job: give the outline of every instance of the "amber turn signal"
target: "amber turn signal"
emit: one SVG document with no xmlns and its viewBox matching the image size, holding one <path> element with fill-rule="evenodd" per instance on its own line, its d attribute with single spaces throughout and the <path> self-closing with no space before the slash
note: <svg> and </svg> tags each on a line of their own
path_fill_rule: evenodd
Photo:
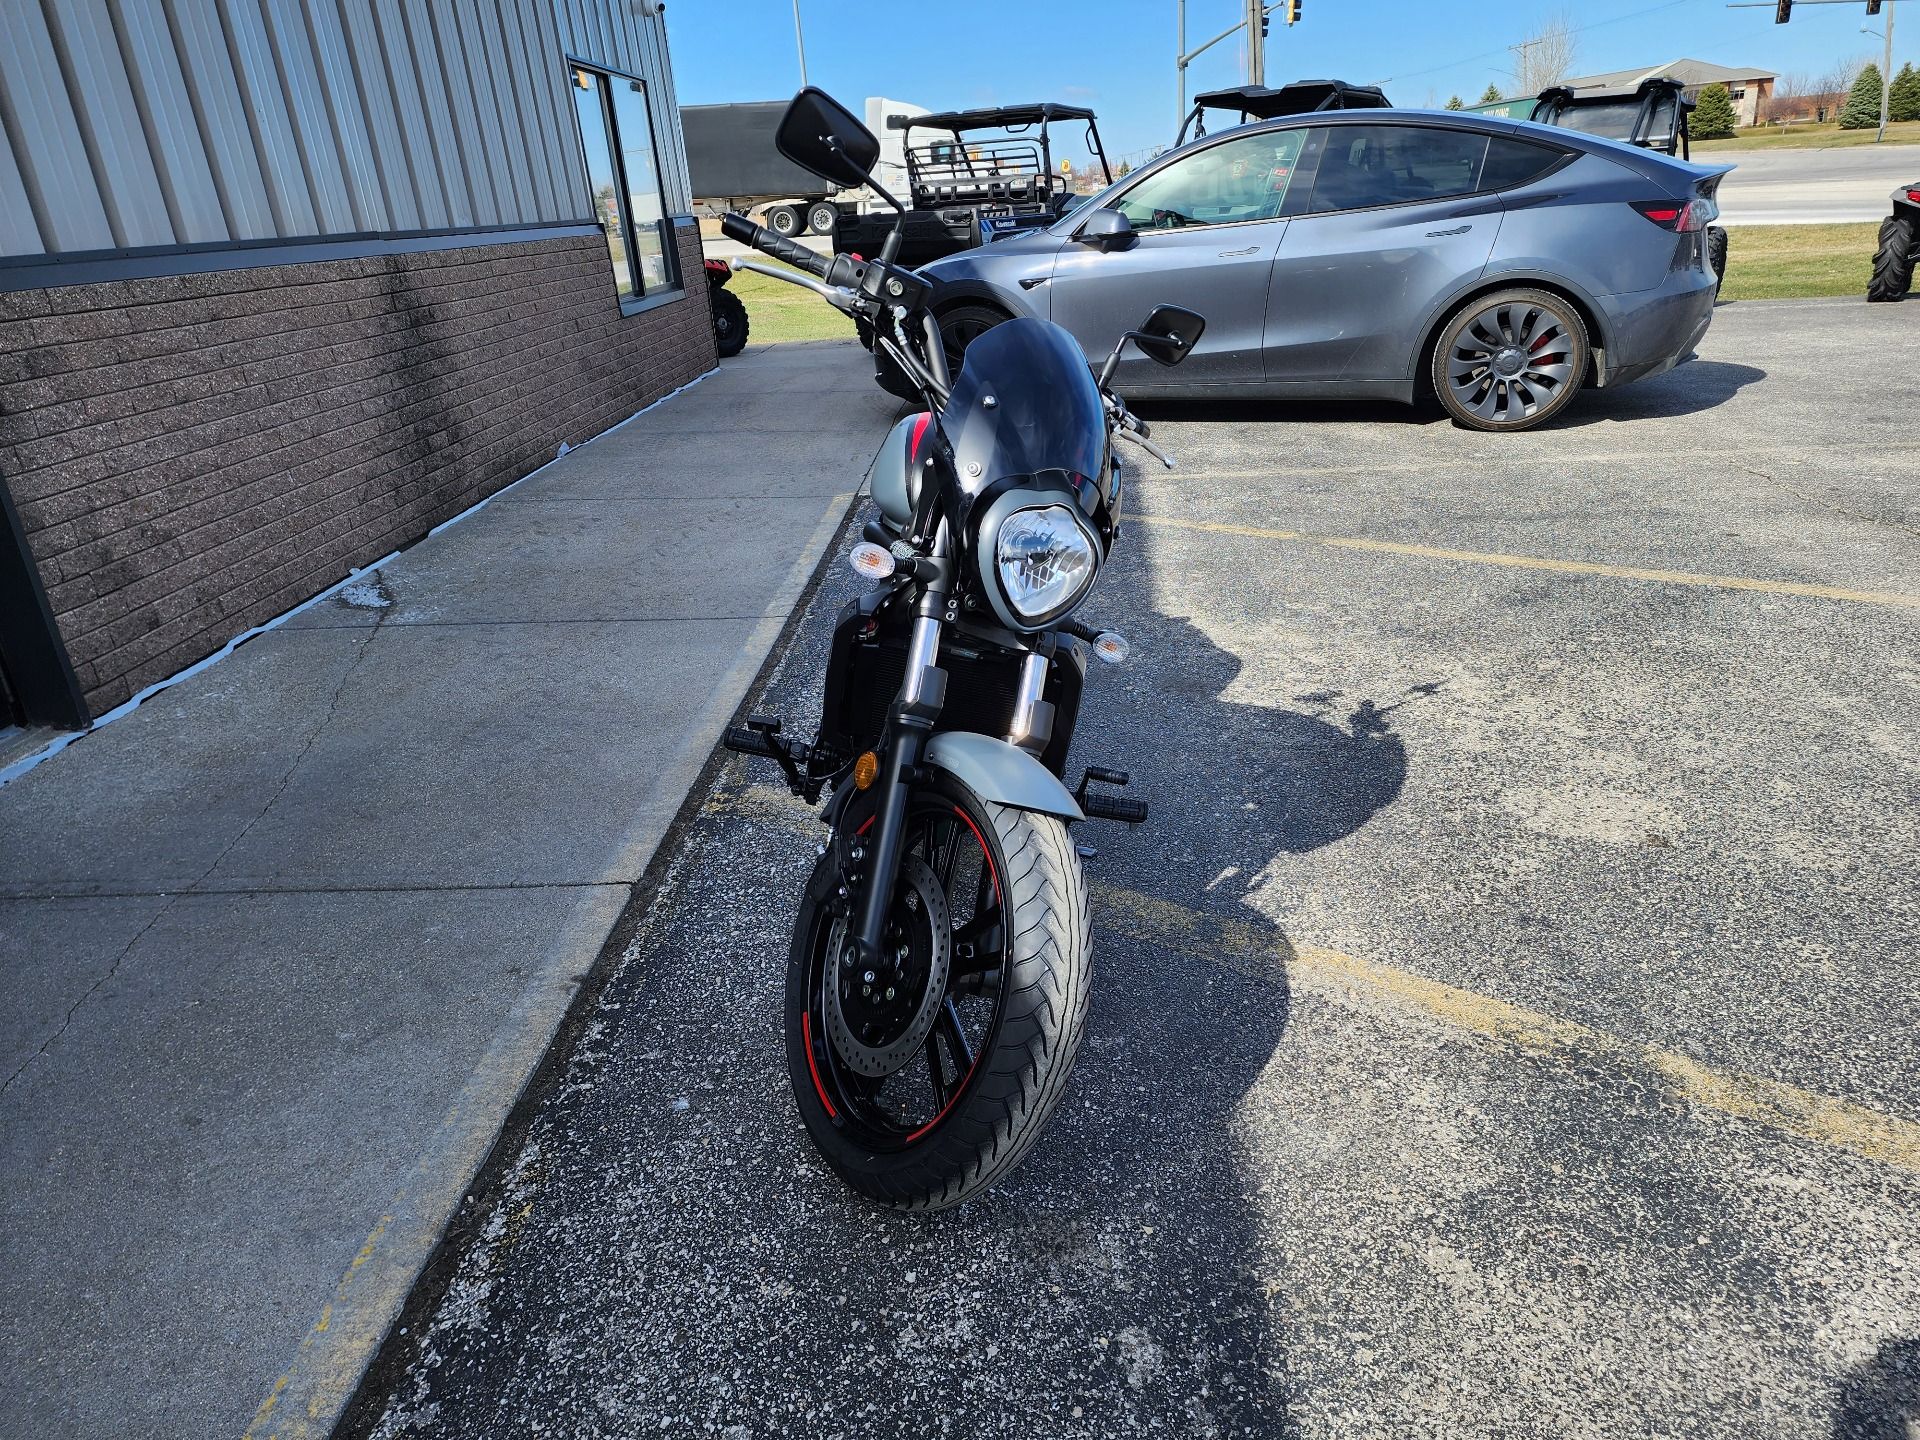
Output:
<svg viewBox="0 0 1920 1440">
<path fill-rule="evenodd" d="M 876 752 L 867 751 L 858 756 L 853 766 L 853 779 L 857 789 L 863 791 L 870 787 L 878 776 L 879 764 Z"/>
</svg>

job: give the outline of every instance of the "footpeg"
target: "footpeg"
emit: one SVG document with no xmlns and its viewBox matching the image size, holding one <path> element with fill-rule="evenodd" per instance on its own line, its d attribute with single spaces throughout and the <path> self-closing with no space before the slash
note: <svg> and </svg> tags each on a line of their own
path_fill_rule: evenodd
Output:
<svg viewBox="0 0 1920 1440">
<path fill-rule="evenodd" d="M 723 744 L 728 751 L 772 759 L 779 765 L 792 792 L 805 798 L 810 804 L 817 800 L 821 782 L 805 771 L 811 756 L 811 747 L 801 742 L 787 740 L 781 736 L 782 721 L 776 716 L 750 716 L 745 726 L 729 726 L 723 735 Z"/>
<path fill-rule="evenodd" d="M 1117 820 L 1130 824 L 1140 824 L 1148 818 L 1149 808 L 1146 802 L 1094 792 L 1090 788 L 1095 784 L 1124 787 L 1130 783 L 1129 772 L 1094 766 L 1086 767 L 1074 797 L 1088 818 Z"/>
<path fill-rule="evenodd" d="M 1130 824 L 1138 824 L 1147 820 L 1149 811 L 1147 802 L 1095 793 L 1087 796 L 1081 801 L 1082 810 L 1090 818 L 1106 819 L 1120 821 Z"/>
</svg>

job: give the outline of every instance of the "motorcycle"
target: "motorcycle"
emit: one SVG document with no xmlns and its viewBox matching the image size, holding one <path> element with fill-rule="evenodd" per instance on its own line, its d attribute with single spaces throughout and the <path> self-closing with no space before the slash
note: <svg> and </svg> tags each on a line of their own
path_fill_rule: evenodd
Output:
<svg viewBox="0 0 1920 1440">
<path fill-rule="evenodd" d="M 845 606 L 833 633 L 820 722 L 810 743 L 785 737 L 780 718 L 760 715 L 727 732 L 728 749 L 775 760 L 793 793 L 818 804 L 829 831 L 802 896 L 789 956 L 784 1007 L 788 1076 L 805 1129 L 827 1163 L 854 1190 L 889 1207 L 932 1211 L 954 1206 L 1005 1176 L 1029 1151 L 1059 1102 L 1080 1041 L 1089 1002 L 1092 935 L 1083 857 L 1068 827 L 1089 818 L 1144 822 L 1148 805 L 1111 792 L 1129 782 L 1124 771 L 1089 766 L 1072 790 L 1064 778 L 1090 654 L 1112 664 L 1126 659 L 1125 639 L 1076 619 L 1121 531 L 1120 440 L 1172 464 L 1110 386 L 1128 344 L 1159 364 L 1179 364 L 1203 333 L 1202 316 L 1165 305 L 1120 341 L 1097 378 L 1070 333 L 1037 317 L 1008 320 L 977 337 L 951 376 L 927 280 L 895 264 L 902 233 L 897 223 L 874 260 L 818 255 L 732 213 L 723 233 L 792 267 L 739 266 L 810 290 L 873 330 L 876 345 L 913 383 L 925 407 L 894 426 L 871 473 L 876 510 L 849 560 L 876 588 Z M 782 155 L 838 186 L 868 185 L 904 213 L 873 179 L 880 144 L 850 112 L 812 86 L 796 95 L 776 134 Z"/>
</svg>

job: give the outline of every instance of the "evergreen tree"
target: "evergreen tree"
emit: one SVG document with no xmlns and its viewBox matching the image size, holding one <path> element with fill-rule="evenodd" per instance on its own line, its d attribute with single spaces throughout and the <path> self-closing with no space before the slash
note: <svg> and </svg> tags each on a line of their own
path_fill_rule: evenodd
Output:
<svg viewBox="0 0 1920 1440">
<path fill-rule="evenodd" d="M 1497 85 L 1490 83 L 1478 103 L 1483 104 L 1497 103 L 1504 98 Z"/>
<path fill-rule="evenodd" d="M 1841 110 L 1839 122 L 1842 129 L 1858 129 L 1875 128 L 1879 124 L 1881 104 L 1882 77 L 1877 65 L 1870 63 L 1863 69 L 1851 88 Z"/>
<path fill-rule="evenodd" d="M 1699 140 L 1732 137 L 1737 124 L 1737 117 L 1727 87 L 1719 82 L 1705 87 L 1699 94 L 1696 108 L 1689 122 L 1690 133 Z"/>
<path fill-rule="evenodd" d="M 1908 62 L 1902 66 L 1891 86 L 1889 98 L 1889 118 L 1893 121 L 1905 121 L 1920 120 L 1920 71 L 1916 71 L 1912 63 Z"/>
<path fill-rule="evenodd" d="M 1449 97 L 1444 108 L 1451 111 L 1459 111 L 1464 109 L 1464 103 L 1459 95 L 1456 94 Z"/>
</svg>

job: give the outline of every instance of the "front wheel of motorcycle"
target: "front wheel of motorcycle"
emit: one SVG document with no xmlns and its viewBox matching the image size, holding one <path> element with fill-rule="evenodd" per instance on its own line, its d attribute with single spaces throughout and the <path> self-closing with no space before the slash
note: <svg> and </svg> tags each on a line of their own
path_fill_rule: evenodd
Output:
<svg viewBox="0 0 1920 1440">
<path fill-rule="evenodd" d="M 957 782 L 941 777 L 914 795 L 884 955 L 870 967 L 851 964 L 850 922 L 834 908 L 841 878 L 832 851 L 818 862 L 805 892 L 794 933 L 786 989 L 786 1042 L 790 1081 L 801 1117 L 823 1159 L 851 1188 L 899 1210 L 936 1211 L 958 1204 L 1009 1174 L 1030 1149 L 1061 1098 L 1084 1028 L 1091 982 L 1091 937 L 1086 883 L 1078 854 L 1060 819 L 985 802 Z M 872 805 L 856 803 L 842 820 L 860 836 L 871 823 Z"/>
</svg>

